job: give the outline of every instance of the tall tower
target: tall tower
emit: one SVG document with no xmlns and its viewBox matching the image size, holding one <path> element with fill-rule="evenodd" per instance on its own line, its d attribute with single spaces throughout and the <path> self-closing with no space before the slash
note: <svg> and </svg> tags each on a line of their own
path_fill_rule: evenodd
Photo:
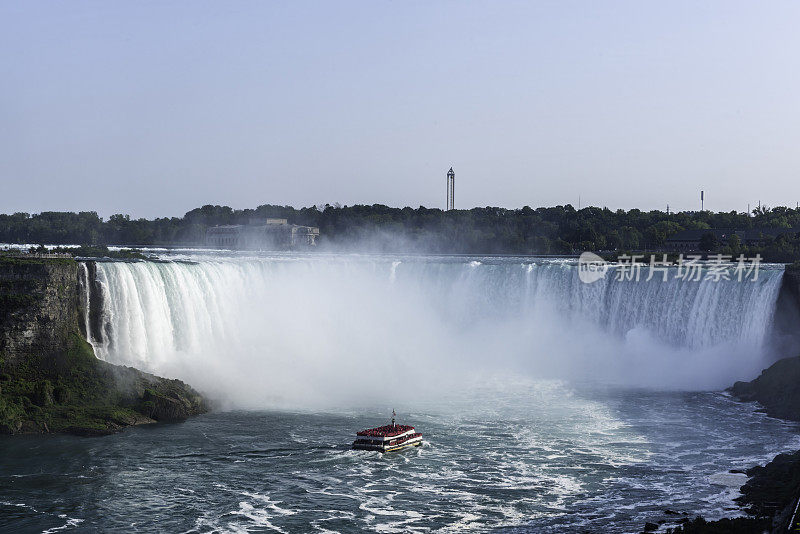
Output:
<svg viewBox="0 0 800 534">
<path fill-rule="evenodd" d="M 447 210 L 454 210 L 454 202 L 455 180 L 455 175 L 452 166 L 447 173 Z"/>
</svg>

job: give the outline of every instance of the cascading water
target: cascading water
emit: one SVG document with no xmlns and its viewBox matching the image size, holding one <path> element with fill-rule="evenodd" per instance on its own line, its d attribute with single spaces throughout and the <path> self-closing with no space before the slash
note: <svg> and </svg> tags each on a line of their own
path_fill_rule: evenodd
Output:
<svg viewBox="0 0 800 534">
<path fill-rule="evenodd" d="M 396 396 L 411 379 L 420 392 L 462 386 L 467 378 L 500 372 L 601 380 L 638 385 L 686 388 L 717 388 L 748 377 L 764 366 L 764 348 L 781 282 L 782 269 L 761 269 L 757 281 L 720 280 L 686 281 L 671 276 L 665 281 L 617 282 L 612 273 L 592 285 L 579 282 L 576 266 L 571 262 L 488 258 L 321 256 L 278 256 L 262 258 L 204 258 L 195 263 L 97 263 L 97 278 L 103 293 L 103 336 L 92 340 L 99 358 L 184 379 L 239 406 L 300 405 L 351 401 L 354 390 L 362 401 L 386 396 L 387 386 Z"/>
<path fill-rule="evenodd" d="M 133 431 L 123 436 L 69 442 L 80 453 L 64 455 L 64 440 L 46 440 L 33 461 L 28 440 L 8 454 L 4 500 L 15 515 L 22 505 L 40 517 L 28 523 L 43 531 L 64 528 L 53 520 L 79 522 L 83 530 L 126 530 L 132 523 L 150 530 L 186 531 L 455 532 L 503 528 L 523 532 L 639 532 L 643 525 L 698 514 L 712 520 L 732 513 L 743 471 L 800 446 L 795 428 L 717 392 L 684 390 L 727 387 L 736 379 L 752 379 L 772 355 L 773 316 L 785 319 L 791 315 L 778 310 L 783 268 L 761 269 L 758 281 L 687 281 L 674 278 L 618 283 L 613 269 L 593 284 L 582 284 L 574 261 L 538 259 L 313 255 L 250 256 L 196 251 L 169 253 L 174 262 L 86 263 L 80 270 L 85 327 L 100 358 L 184 380 L 218 403 L 212 413 L 180 424 Z M 394 455 L 349 450 L 354 431 L 384 423 L 393 409 L 426 436 L 422 448 Z M 68 488 L 57 512 L 52 507 L 52 488 Z"/>
</svg>

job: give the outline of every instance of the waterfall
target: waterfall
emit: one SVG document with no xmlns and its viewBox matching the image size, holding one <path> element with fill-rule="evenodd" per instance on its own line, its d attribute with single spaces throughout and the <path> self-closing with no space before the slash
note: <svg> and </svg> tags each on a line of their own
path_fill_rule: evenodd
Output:
<svg viewBox="0 0 800 534">
<path fill-rule="evenodd" d="M 89 268 L 85 262 L 80 262 L 78 276 L 79 302 L 82 314 L 81 323 L 83 327 L 83 333 L 89 342 L 92 343 L 90 316 L 91 283 L 90 279 Z"/>
<path fill-rule="evenodd" d="M 582 283 L 575 274 L 575 266 L 559 264 L 550 264 L 531 271 L 537 299 L 553 299 L 560 304 L 561 309 L 571 315 L 577 314 L 595 321 L 611 333 L 624 334 L 634 328 L 643 328 L 661 340 L 674 345 L 698 348 L 716 345 L 726 341 L 734 341 L 754 349 L 760 347 L 769 331 L 783 274 L 782 268 L 762 269 L 756 281 L 714 280 L 686 281 L 671 274 L 664 280 L 658 275 L 648 282 L 645 275 L 640 281 L 617 281 L 613 272 L 599 281 L 591 284 Z"/>
<path fill-rule="evenodd" d="M 101 359 L 187 380 L 244 404 L 264 405 L 299 397 L 309 400 L 342 393 L 354 386 L 366 395 L 380 395 L 386 384 L 399 386 L 409 380 L 436 390 L 450 380 L 455 384 L 466 370 L 479 373 L 489 370 L 594 378 L 667 387 L 720 387 L 763 368 L 767 341 L 783 273 L 782 269 L 762 269 L 756 282 L 730 280 L 689 282 L 671 276 L 666 280 L 617 282 L 612 275 L 590 285 L 579 281 L 575 264 L 567 261 L 529 261 L 508 258 L 382 257 L 332 255 L 258 258 L 206 258 L 196 263 L 165 262 L 97 263 L 97 286 L 104 294 L 101 303 L 103 339 L 91 339 Z"/>
</svg>

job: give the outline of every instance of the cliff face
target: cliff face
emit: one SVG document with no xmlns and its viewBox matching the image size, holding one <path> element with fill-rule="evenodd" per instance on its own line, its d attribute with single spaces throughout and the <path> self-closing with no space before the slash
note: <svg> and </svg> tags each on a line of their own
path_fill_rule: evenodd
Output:
<svg viewBox="0 0 800 534">
<path fill-rule="evenodd" d="M 728 390 L 737 398 L 744 401 L 758 401 L 769 416 L 800 422 L 800 357 L 792 357 L 779 360 L 766 369 L 755 379 L 749 382 L 737 382 Z M 792 333 L 796 336 L 799 330 L 797 326 L 800 322 L 800 264 L 797 263 L 786 267 L 783 278 L 781 292 L 777 305 L 775 321 L 777 326 L 782 326 L 779 331 Z M 794 344 L 789 344 L 790 349 L 795 349 Z"/>
<path fill-rule="evenodd" d="M 77 262 L 65 259 L 34 259 L 0 258 L 0 361 L 2 365 L 15 367 L 26 362 L 28 354 L 55 357 L 66 347 L 69 335 L 77 324 L 78 299 L 77 286 Z"/>
<path fill-rule="evenodd" d="M 109 433 L 129 425 L 178 420 L 207 411 L 209 406 L 203 397 L 182 381 L 165 379 L 127 367 L 112 365 L 97 359 L 79 329 L 84 305 L 79 278 L 79 266 L 74 260 L 13 258 L 0 256 L 0 433 L 21 433 L 63 431 L 92 435 Z"/>
<path fill-rule="evenodd" d="M 730 390 L 733 395 L 744 401 L 758 401 L 769 416 L 800 422 L 800 357 L 790 357 L 778 361 L 765 370 L 755 379 L 749 382 L 736 382 Z M 781 343 L 781 349 L 790 353 L 797 353 L 800 333 L 797 327 L 800 322 L 800 262 L 786 267 L 783 278 L 781 292 L 778 300 L 775 320 L 776 332 Z"/>
<path fill-rule="evenodd" d="M 729 391 L 739 399 L 745 401 L 757 401 L 762 405 L 766 413 L 770 416 L 794 421 L 800 421 L 800 357 L 793 357 L 780 360 L 768 368 L 762 371 L 761 375 L 751 382 L 736 382 Z"/>
<path fill-rule="evenodd" d="M 786 267 L 783 279 L 783 291 L 792 302 L 796 310 L 800 310 L 800 262 Z"/>
</svg>

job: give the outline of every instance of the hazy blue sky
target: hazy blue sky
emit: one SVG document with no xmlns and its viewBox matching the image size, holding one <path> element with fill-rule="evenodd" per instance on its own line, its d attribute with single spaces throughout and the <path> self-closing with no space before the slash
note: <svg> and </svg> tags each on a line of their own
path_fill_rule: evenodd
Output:
<svg viewBox="0 0 800 534">
<path fill-rule="evenodd" d="M 744 211 L 749 201 L 793 206 L 800 196 L 800 1 L 531 2 L 493 1 L 235 2 L 19 2 L 0 1 L 0 211 L 95 210 L 105 216 L 118 212 L 147 217 L 179 214 L 208 202 L 248 208 L 265 203 L 304 205 L 339 202 L 440 207 L 445 204 L 445 171 L 456 168 L 456 207 L 577 204 L 619 207 L 698 209 L 700 188 L 706 189 L 707 209 Z"/>
</svg>

